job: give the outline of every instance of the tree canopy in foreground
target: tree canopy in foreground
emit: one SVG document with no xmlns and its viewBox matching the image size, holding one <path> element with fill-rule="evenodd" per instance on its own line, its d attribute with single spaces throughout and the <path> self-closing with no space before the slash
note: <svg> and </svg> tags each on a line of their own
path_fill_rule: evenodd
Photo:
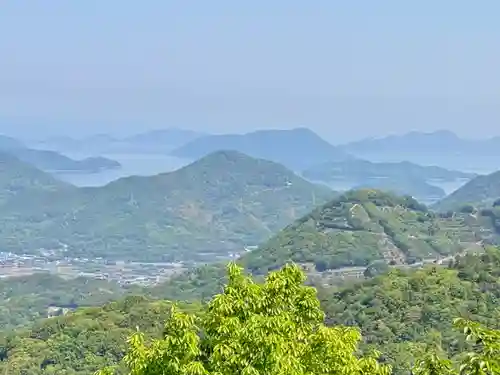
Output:
<svg viewBox="0 0 500 375">
<path fill-rule="evenodd" d="M 215 296 L 201 317 L 181 312 L 174 307 L 165 324 L 164 336 L 160 339 L 148 340 L 139 330 L 128 339 L 129 349 L 124 361 L 131 375 L 163 375 L 168 374 L 271 375 L 368 374 L 373 375 L 393 373 L 391 366 L 379 362 L 380 352 L 360 353 L 358 346 L 362 338 L 358 328 L 340 326 L 330 327 L 324 326 L 324 314 L 320 307 L 315 288 L 304 285 L 305 275 L 297 265 L 287 265 L 280 270 L 269 274 L 263 284 L 256 283 L 234 264 L 229 264 L 228 269 L 228 283 L 221 294 Z M 464 353 L 459 364 L 439 356 L 440 350 L 423 354 L 415 363 L 413 374 L 426 375 L 457 374 L 483 375 L 500 374 L 500 331 L 489 330 L 476 323 L 457 318 L 454 325 L 462 330 L 472 344 L 470 353 Z M 98 375 L 114 374 L 115 369 L 111 367 L 98 371 Z"/>
</svg>

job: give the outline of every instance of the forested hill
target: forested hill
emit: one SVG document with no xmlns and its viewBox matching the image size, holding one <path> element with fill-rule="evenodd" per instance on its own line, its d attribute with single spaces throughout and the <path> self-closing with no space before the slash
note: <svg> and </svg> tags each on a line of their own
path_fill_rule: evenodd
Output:
<svg viewBox="0 0 500 375">
<path fill-rule="evenodd" d="M 253 158 L 235 151 L 218 151 L 174 172 L 145 177 L 134 176 L 120 179 L 103 187 L 71 189 L 67 191 L 48 192 L 41 190 L 11 199 L 2 206 L 3 224 L 0 228 L 0 247 L 11 252 L 35 252 L 41 248 L 60 248 L 62 242 L 74 256 L 91 257 L 105 256 L 109 259 L 154 261 L 163 260 L 200 260 L 213 261 L 216 256 L 228 256 L 229 252 L 243 251 L 244 246 L 255 245 L 265 240 L 292 221 L 333 197 L 335 193 L 328 188 L 310 183 L 279 164 L 265 160 Z M 12 173 L 19 173 L 20 169 L 7 168 L 0 171 L 0 178 L 11 179 Z M 22 181 L 33 181 L 32 174 L 23 174 Z M 40 176 L 53 181 L 49 176 L 39 172 Z"/>
<path fill-rule="evenodd" d="M 450 210 L 456 210 L 465 205 L 472 205 L 478 207 L 489 207 L 494 204 L 496 200 L 500 199 L 500 171 L 487 175 L 476 177 L 437 203 L 433 208 L 441 211 Z"/>
<path fill-rule="evenodd" d="M 0 152 L 0 205 L 5 203 L 18 196 L 25 197 L 33 194 L 66 190 L 72 190 L 77 189 L 70 185 L 62 182 L 31 165 L 22 161 L 8 153 Z"/>
<path fill-rule="evenodd" d="M 255 251 L 245 254 L 240 260 L 248 269 L 255 273 L 265 273 L 286 263 L 292 261 L 307 265 L 319 272 L 344 267 L 367 267 L 371 262 L 380 261 L 393 264 L 411 264 L 428 259 L 435 260 L 466 251 L 473 251 L 481 248 L 483 240 L 496 241 L 497 235 L 490 217 L 466 213 L 446 214 L 436 214 L 410 197 L 402 197 L 376 190 L 360 190 L 348 192 L 309 213 L 279 232 Z"/>
</svg>

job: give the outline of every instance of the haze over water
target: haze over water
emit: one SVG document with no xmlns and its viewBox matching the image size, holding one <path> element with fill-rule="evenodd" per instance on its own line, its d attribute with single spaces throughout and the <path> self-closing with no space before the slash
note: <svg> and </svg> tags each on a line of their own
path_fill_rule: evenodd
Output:
<svg viewBox="0 0 500 375">
<path fill-rule="evenodd" d="M 57 174 L 58 178 L 79 187 L 92 187 L 103 186 L 117 179 L 134 175 L 141 176 L 152 176 L 160 173 L 171 172 L 180 168 L 192 162 L 191 160 L 179 158 L 167 155 L 157 154 L 104 154 L 101 156 L 116 160 L 122 164 L 122 168 L 114 170 L 108 170 L 97 173 L 61 173 Z M 434 181 L 427 181 L 431 184 L 442 188 L 448 195 L 463 185 L 466 181 L 460 180 L 448 182 Z M 351 189 L 354 185 L 348 181 L 340 181 L 329 185 L 333 190 L 342 191 Z M 67 156 L 76 159 L 80 159 L 96 155 L 77 153 L 66 153 Z M 488 173 L 488 171 L 472 171 L 478 173 Z"/>
<path fill-rule="evenodd" d="M 117 179 L 134 175 L 145 176 L 150 176 L 166 172 L 170 172 L 180 168 L 190 163 L 190 160 L 183 159 L 166 155 L 156 154 L 104 154 L 103 156 L 117 161 L 122 164 L 122 168 L 114 170 L 108 170 L 97 173 L 61 173 L 56 176 L 60 179 L 80 187 L 103 186 Z M 81 159 L 94 155 L 75 153 L 67 153 L 67 156 L 76 159 Z"/>
</svg>

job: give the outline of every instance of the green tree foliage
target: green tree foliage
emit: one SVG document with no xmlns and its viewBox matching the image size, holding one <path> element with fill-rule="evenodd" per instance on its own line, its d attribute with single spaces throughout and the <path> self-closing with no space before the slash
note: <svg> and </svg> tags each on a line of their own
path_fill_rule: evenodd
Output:
<svg viewBox="0 0 500 375">
<path fill-rule="evenodd" d="M 324 317 L 314 288 L 302 285 L 306 277 L 297 266 L 287 265 L 282 270 L 270 273 L 263 284 L 258 284 L 242 274 L 242 269 L 231 263 L 228 268 L 229 281 L 223 292 L 212 299 L 204 316 L 198 319 L 191 315 L 174 310 L 165 325 L 164 337 L 147 343 L 143 333 L 137 332 L 128 339 L 130 348 L 124 359 L 132 375 L 189 374 L 219 374 L 223 375 L 244 374 L 291 374 L 391 374 L 390 366 L 378 364 L 379 353 L 375 352 L 361 357 L 356 356 L 361 336 L 358 329 L 347 327 L 326 327 L 323 322 Z M 112 374 L 113 369 L 108 368 L 97 373 L 103 375 Z"/>
<path fill-rule="evenodd" d="M 209 304 L 205 313 L 198 317 L 177 310 L 173 307 L 162 337 L 148 341 L 143 333 L 139 331 L 133 334 L 128 340 L 129 349 L 123 361 L 131 375 L 194 374 L 219 374 L 223 375 L 244 374 L 316 374 L 392 374 L 392 366 L 379 363 L 380 352 L 375 351 L 359 356 L 360 331 L 356 328 L 341 326 L 326 327 L 323 323 L 324 315 L 320 308 L 315 289 L 302 285 L 306 277 L 296 265 L 288 265 L 279 271 L 270 273 L 263 284 L 258 284 L 242 274 L 242 269 L 230 263 L 228 282 L 222 293 L 215 296 Z M 459 318 L 453 321 L 454 327 L 462 331 L 469 346 L 454 360 L 448 359 L 441 348 L 421 350 L 413 365 L 407 362 L 406 367 L 414 375 L 489 375 L 500 374 L 500 331 L 488 329 L 478 323 Z M 99 375 L 114 375 L 116 368 L 108 367 L 96 373 Z"/>
<path fill-rule="evenodd" d="M 37 319 L 47 316 L 49 306 L 62 306 L 73 305 L 81 307 L 88 306 L 99 306 L 111 300 L 118 299 L 129 293 L 139 292 L 140 288 L 132 286 L 125 288 L 113 282 L 82 277 L 74 279 L 65 279 L 49 274 L 35 274 L 31 275 L 0 279 L 0 330 L 3 330 L 26 325 Z"/>
<path fill-rule="evenodd" d="M 361 349 L 376 348 L 383 352 L 386 360 L 399 370 L 412 363 L 422 353 L 409 351 L 410 345 L 422 349 L 439 345 L 452 360 L 457 361 L 462 353 L 468 350 L 469 346 L 462 334 L 453 327 L 453 319 L 457 317 L 479 322 L 492 328 L 499 329 L 500 312 L 498 305 L 500 294 L 500 251 L 495 248 L 487 248 L 484 254 L 459 257 L 446 267 L 431 265 L 415 270 L 393 270 L 389 273 L 339 288 L 325 287 L 319 289 L 319 295 L 328 325 L 348 324 L 361 328 L 364 339 Z"/>
<path fill-rule="evenodd" d="M 257 371 L 285 360 L 313 367 L 313 358 L 329 363 L 344 363 L 341 373 L 334 368 L 329 374 L 361 374 L 358 370 L 351 371 L 352 366 L 361 366 L 368 362 L 376 365 L 375 357 L 385 365 L 391 365 L 394 375 L 423 374 L 498 375 L 499 332 L 484 327 L 498 328 L 499 312 L 497 308 L 500 272 L 500 251 L 489 248 L 484 255 L 460 257 L 447 268 L 431 267 L 416 271 L 392 272 L 355 284 L 335 288 L 318 286 L 323 312 L 319 309 L 315 289 L 303 285 L 304 276 L 294 265 L 270 274 L 264 282 L 246 277 L 234 265 L 223 279 L 227 285 L 208 305 L 181 303 L 173 310 L 169 301 L 154 301 L 139 297 L 131 297 L 99 307 L 82 308 L 63 316 L 43 320 L 11 333 L 0 333 L 0 374 L 19 375 L 88 375 L 105 366 L 117 366 L 107 370 L 119 374 L 156 374 L 176 358 L 195 374 L 197 368 L 205 373 L 240 374 L 238 363 L 254 364 Z M 189 276 L 190 285 L 205 286 L 194 277 L 220 277 L 221 272 L 208 268 Z M 191 288 L 185 288 L 178 296 L 187 295 Z M 165 374 L 179 373 L 180 369 L 173 372 L 167 369 Z M 380 371 L 389 367 L 377 365 Z M 464 316 L 454 322 L 455 316 Z M 150 367 L 141 367 L 145 362 Z"/>
<path fill-rule="evenodd" d="M 473 345 L 474 350 L 462 354 L 460 359 L 455 366 L 448 358 L 441 357 L 434 352 L 430 351 L 417 360 L 412 375 L 491 375 L 500 374 L 500 331 L 488 329 L 477 323 L 460 318 L 454 319 L 454 326 L 462 331 L 466 337 L 466 341 Z"/>
<path fill-rule="evenodd" d="M 0 334 L 0 374 L 17 375 L 90 375 L 100 368 L 119 363 L 127 351 L 126 340 L 134 331 L 138 327 L 150 337 L 159 338 L 163 330 L 163 323 L 169 316 L 172 303 L 165 301 L 154 301 L 138 296 L 130 296 L 118 302 L 112 302 L 100 307 L 90 307 L 77 310 L 67 315 L 41 320 L 28 327 L 19 329 L 6 335 Z M 202 311 L 200 304 L 179 304 L 178 309 L 195 313 Z"/>
</svg>

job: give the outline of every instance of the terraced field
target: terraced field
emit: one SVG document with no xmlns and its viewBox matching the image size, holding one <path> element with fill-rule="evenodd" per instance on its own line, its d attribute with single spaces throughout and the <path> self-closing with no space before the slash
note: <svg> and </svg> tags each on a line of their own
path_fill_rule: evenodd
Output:
<svg viewBox="0 0 500 375">
<path fill-rule="evenodd" d="M 252 272 L 262 273 L 279 266 L 288 261 L 314 265 L 317 272 L 348 267 L 366 267 L 372 262 L 382 260 L 393 265 L 411 264 L 431 259 L 437 260 L 466 251 L 481 251 L 483 241 L 496 242 L 498 237 L 492 224 L 491 218 L 485 216 L 460 213 L 443 215 L 432 212 L 411 197 L 401 197 L 375 190 L 360 190 L 347 193 L 308 214 L 283 230 L 258 249 L 243 256 L 241 260 Z"/>
</svg>

